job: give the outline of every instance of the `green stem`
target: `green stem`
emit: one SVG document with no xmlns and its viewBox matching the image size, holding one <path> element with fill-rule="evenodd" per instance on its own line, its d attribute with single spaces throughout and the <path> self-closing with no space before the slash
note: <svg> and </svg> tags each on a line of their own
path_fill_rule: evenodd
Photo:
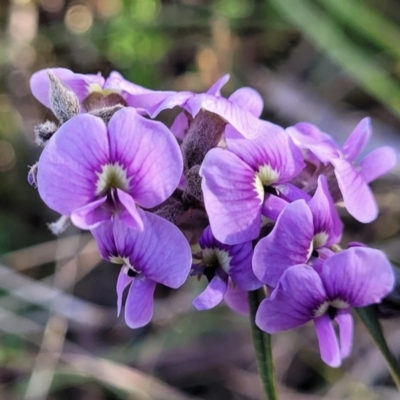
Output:
<svg viewBox="0 0 400 400">
<path fill-rule="evenodd" d="M 263 386 L 266 397 L 269 400 L 276 400 L 278 399 L 276 391 L 275 380 L 275 373 L 272 355 L 271 336 L 259 329 L 255 322 L 255 316 L 261 301 L 266 297 L 262 288 L 258 290 L 249 292 L 249 301 L 251 324 L 252 337 L 253 341 L 259 373 Z"/>
<path fill-rule="evenodd" d="M 363 308 L 355 309 L 358 315 L 364 324 L 371 336 L 377 346 L 382 354 L 386 362 L 389 371 L 399 391 L 400 391 L 400 370 L 397 361 L 392 354 L 387 344 L 380 324 L 373 306 L 369 306 Z"/>
</svg>

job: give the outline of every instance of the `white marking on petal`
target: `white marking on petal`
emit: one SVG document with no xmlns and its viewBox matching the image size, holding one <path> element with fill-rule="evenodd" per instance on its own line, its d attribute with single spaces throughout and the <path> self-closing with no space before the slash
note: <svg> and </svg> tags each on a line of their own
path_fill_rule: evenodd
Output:
<svg viewBox="0 0 400 400">
<path fill-rule="evenodd" d="M 128 257 L 126 257 L 118 255 L 116 256 L 110 255 L 109 258 L 110 262 L 117 264 L 124 264 L 123 272 L 128 275 L 128 271 L 132 269 L 135 273 L 139 274 L 139 271 L 136 270 L 133 265 L 130 264 L 130 261 Z"/>
<path fill-rule="evenodd" d="M 322 247 L 327 243 L 329 236 L 326 232 L 323 231 L 318 233 L 313 236 L 313 246 L 314 248 L 318 248 Z"/>
<path fill-rule="evenodd" d="M 259 199 L 260 199 L 261 203 L 264 201 L 264 197 L 265 187 L 270 186 L 278 181 L 280 175 L 278 171 L 273 169 L 270 165 L 266 164 L 259 167 L 259 171 L 256 173 L 254 183 L 253 183 Z"/>
<path fill-rule="evenodd" d="M 326 301 L 320 305 L 317 310 L 314 311 L 314 318 L 317 318 L 325 314 L 327 311 L 330 305 L 330 303 Z"/>
<path fill-rule="evenodd" d="M 129 190 L 129 183 L 131 179 L 127 177 L 127 172 L 118 162 L 114 164 L 107 164 L 102 166 L 102 172 L 96 172 L 98 179 L 96 183 L 96 195 L 100 196 L 105 194 L 111 187 L 120 189 L 126 192 L 130 191 Z"/>
<path fill-rule="evenodd" d="M 228 251 L 220 249 L 216 247 L 211 248 L 206 248 L 202 250 L 203 260 L 203 264 L 208 265 L 214 265 L 216 264 L 224 270 L 228 274 L 231 267 L 230 263 L 232 259 L 232 256 L 230 256 Z"/>
<path fill-rule="evenodd" d="M 346 302 L 340 299 L 336 299 L 332 301 L 331 300 L 330 305 L 333 307 L 339 309 L 344 309 L 349 308 L 350 305 Z"/>
</svg>

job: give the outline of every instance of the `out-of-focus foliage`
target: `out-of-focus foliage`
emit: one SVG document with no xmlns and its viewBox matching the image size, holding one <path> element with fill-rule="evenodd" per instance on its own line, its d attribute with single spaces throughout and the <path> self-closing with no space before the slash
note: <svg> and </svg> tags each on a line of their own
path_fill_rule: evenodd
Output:
<svg viewBox="0 0 400 400">
<path fill-rule="evenodd" d="M 251 342 L 247 319 L 233 314 L 224 307 L 205 313 L 195 312 L 190 302 L 204 285 L 192 277 L 182 290 L 173 293 L 159 287 L 154 322 L 142 330 L 130 331 L 115 314 L 115 282 L 118 271 L 114 266 L 100 262 L 94 243 L 84 234 L 72 228 L 59 239 L 52 236 L 45 225 L 58 217 L 43 205 L 36 191 L 26 181 L 27 166 L 35 162 L 41 152 L 33 145 L 33 125 L 53 117 L 29 93 L 29 77 L 38 69 L 60 66 L 79 72 L 108 74 L 115 69 L 134 82 L 151 88 L 202 91 L 227 72 L 232 75 L 225 94 L 242 85 L 254 86 L 263 95 L 265 102 L 264 118 L 286 126 L 304 120 L 315 123 L 342 142 L 363 115 L 372 116 L 374 136 L 369 149 L 386 143 L 399 149 L 400 83 L 400 3 L 395 0 L 36 0 L 10 0 L 0 2 L 0 377 L 0 399 L 146 399 L 175 400 L 193 398 L 234 400 L 262 398 Z M 341 370 L 332 370 L 321 363 L 312 326 L 278 335 L 273 341 L 281 399 L 393 399 L 397 396 L 382 359 L 362 327 L 357 325 L 353 354 Z M 399 237 L 400 223 L 400 180 L 396 171 L 374 185 L 381 211 L 380 217 L 372 225 L 364 226 L 343 215 L 348 224 L 344 241 L 361 241 L 383 248 L 395 263 L 400 263 Z M 394 320 L 385 322 L 388 341 L 395 354 L 400 355 L 399 322 Z M 176 114 L 175 110 L 160 116 L 168 124 Z"/>
</svg>

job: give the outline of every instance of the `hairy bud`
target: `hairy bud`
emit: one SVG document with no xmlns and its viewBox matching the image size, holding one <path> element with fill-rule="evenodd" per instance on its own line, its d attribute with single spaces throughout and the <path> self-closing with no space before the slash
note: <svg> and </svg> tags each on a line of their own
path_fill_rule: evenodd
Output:
<svg viewBox="0 0 400 400">
<path fill-rule="evenodd" d="M 222 137 L 226 123 L 216 114 L 205 111 L 200 111 L 193 120 L 182 143 L 182 149 L 184 161 L 184 166 L 186 171 L 190 170 L 193 166 L 201 164 L 206 154 L 211 148 L 216 147 Z"/>
<path fill-rule="evenodd" d="M 98 109 L 95 109 L 89 112 L 90 114 L 98 117 L 102 119 L 106 125 L 107 125 L 114 113 L 122 109 L 124 106 L 120 104 L 115 105 Z"/>
<path fill-rule="evenodd" d="M 203 202 L 203 195 L 201 187 L 201 178 L 199 174 L 200 165 L 194 165 L 186 174 L 186 187 L 185 194 L 189 195 L 195 198 L 198 202 Z"/>
<path fill-rule="evenodd" d="M 39 124 L 35 125 L 34 129 L 35 137 L 35 142 L 38 146 L 42 146 L 46 145 L 47 141 L 51 138 L 56 131 L 57 131 L 58 127 L 54 122 L 50 121 L 46 121 L 46 122 Z"/>
<path fill-rule="evenodd" d="M 78 99 L 74 92 L 67 88 L 54 73 L 50 70 L 48 70 L 48 74 L 50 81 L 50 105 L 53 112 L 61 124 L 65 122 L 74 116 L 80 113 L 80 104 Z"/>
</svg>

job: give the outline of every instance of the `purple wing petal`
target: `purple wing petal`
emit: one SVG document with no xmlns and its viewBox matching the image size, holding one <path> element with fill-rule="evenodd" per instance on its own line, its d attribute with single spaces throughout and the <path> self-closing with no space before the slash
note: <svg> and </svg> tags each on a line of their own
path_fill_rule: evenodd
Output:
<svg viewBox="0 0 400 400">
<path fill-rule="evenodd" d="M 125 91 L 133 95 L 138 94 L 142 94 L 152 92 L 150 89 L 148 89 L 124 79 L 122 75 L 116 71 L 112 71 L 108 78 L 105 81 L 103 87 L 106 90 L 112 90 Z"/>
<path fill-rule="evenodd" d="M 110 257 L 115 256 L 115 257 L 119 256 L 117 248 L 116 249 L 113 233 L 113 221 L 110 220 L 106 222 L 91 230 L 91 232 L 95 239 L 98 247 L 99 252 L 103 259 L 110 261 Z"/>
<path fill-rule="evenodd" d="M 97 199 L 96 184 L 98 180 L 98 174 L 102 171 L 101 167 L 109 162 L 109 147 L 106 127 L 102 119 L 86 114 L 82 114 L 71 119 L 62 125 L 45 147 L 39 161 L 39 168 L 37 177 L 39 194 L 48 206 L 61 214 L 70 216 L 73 211 Z"/>
<path fill-rule="evenodd" d="M 262 284 L 254 274 L 252 267 L 252 257 L 253 253 L 252 246 L 252 242 L 246 242 L 244 243 L 230 246 L 229 254 L 232 258 L 230 262 L 230 266 L 229 274 L 235 284 L 244 290 L 255 290 L 262 286 Z"/>
<path fill-rule="evenodd" d="M 201 94 L 193 96 L 186 104 L 185 108 L 190 112 L 193 117 L 202 109 L 214 113 L 218 115 L 230 124 L 244 136 L 248 138 L 253 138 L 257 137 L 261 129 L 260 120 L 253 115 L 236 104 L 223 97 L 217 97 L 206 94 Z"/>
<path fill-rule="evenodd" d="M 194 93 L 187 91 L 178 92 L 168 96 L 165 100 L 161 102 L 161 103 L 147 109 L 148 114 L 151 118 L 155 118 L 160 112 L 167 109 L 171 109 L 177 106 L 182 107 L 186 104 L 188 100 L 194 96 Z"/>
<path fill-rule="evenodd" d="M 232 310 L 241 314 L 248 315 L 249 313 L 248 292 L 244 290 L 237 286 L 233 285 L 231 279 L 228 282 L 228 287 L 224 297 L 225 302 Z"/>
<path fill-rule="evenodd" d="M 183 140 L 189 127 L 189 121 L 187 116 L 184 112 L 180 112 L 173 122 L 170 128 L 171 131 L 178 139 Z"/>
<path fill-rule="evenodd" d="M 329 163 L 333 159 L 339 156 L 339 147 L 330 136 L 322 132 L 315 126 L 309 123 L 302 122 L 286 129 L 287 132 L 299 148 L 310 150 L 319 160 L 325 164 Z"/>
<path fill-rule="evenodd" d="M 254 239 L 258 236 L 261 225 L 261 202 L 254 185 L 255 175 L 253 170 L 233 153 L 219 148 L 214 148 L 208 152 L 202 164 L 200 171 L 202 178 L 202 187 L 204 196 L 205 206 L 210 219 L 210 224 L 215 237 L 221 242 L 231 244 L 242 243 Z"/>
<path fill-rule="evenodd" d="M 138 114 L 133 108 L 125 108 L 115 113 L 111 119 L 108 126 L 110 144 L 111 162 L 120 164 L 127 172 L 130 188 L 129 192 L 135 201 L 144 208 L 152 208 L 159 204 L 169 197 L 179 184 L 183 168 L 182 156 L 178 145 L 173 135 L 164 125 L 159 122 L 146 119 Z"/>
<path fill-rule="evenodd" d="M 312 199 L 308 203 L 308 205 L 311 210 L 313 216 L 314 230 L 314 235 L 323 233 L 327 235 L 327 239 L 326 242 L 317 244 L 318 247 L 329 246 L 336 244 L 340 241 L 343 227 L 340 219 L 328 189 L 326 178 L 321 175 L 318 179 L 318 187 Z"/>
<path fill-rule="evenodd" d="M 260 117 L 264 107 L 264 103 L 262 98 L 260 94 L 255 90 L 248 87 L 244 87 L 237 90 L 230 95 L 228 99 L 239 106 L 243 109 L 249 112 L 256 117 Z"/>
<path fill-rule="evenodd" d="M 125 304 L 125 320 L 128 326 L 133 329 L 141 327 L 149 323 L 153 314 L 153 305 L 154 301 L 153 296 L 156 284 L 154 281 L 144 278 L 146 277 L 138 276 L 132 281 Z"/>
<path fill-rule="evenodd" d="M 344 156 L 349 162 L 353 162 L 362 151 L 369 140 L 372 132 L 371 123 L 370 118 L 365 118 L 361 120 L 345 142 L 341 150 Z"/>
<path fill-rule="evenodd" d="M 132 282 L 134 278 L 128 276 L 125 271 L 126 267 L 127 266 L 123 266 L 119 274 L 116 287 L 117 297 L 117 315 L 119 316 L 121 311 L 123 298 L 123 293 L 127 286 Z"/>
<path fill-rule="evenodd" d="M 216 274 L 204 291 L 196 298 L 193 301 L 193 305 L 198 311 L 207 310 L 213 308 L 221 302 L 224 296 L 227 289 L 227 283 L 222 278 L 217 275 Z"/>
<path fill-rule="evenodd" d="M 142 211 L 140 212 L 144 225 L 143 231 L 131 229 L 118 219 L 115 220 L 113 230 L 115 243 L 119 254 L 128 258 L 134 269 L 153 281 L 160 283 L 173 288 L 181 286 L 185 281 L 189 273 L 192 262 L 192 257 L 190 247 L 186 239 L 177 227 L 168 221 L 154 214 Z"/>
<path fill-rule="evenodd" d="M 125 208 L 126 212 L 122 212 L 120 219 L 127 225 L 131 228 L 141 231 L 144 229 L 144 225 L 138 209 L 132 197 L 128 194 L 117 188 L 118 198 L 119 200 Z"/>
<path fill-rule="evenodd" d="M 319 344 L 320 352 L 322 360 L 327 364 L 332 367 L 339 367 L 341 364 L 341 360 L 339 346 L 337 338 L 331 321 L 328 315 L 325 314 L 320 317 L 315 319 L 314 321 Z"/>
<path fill-rule="evenodd" d="M 352 348 L 353 336 L 353 319 L 351 313 L 347 308 L 343 310 L 338 310 L 335 320 L 336 320 L 339 326 L 340 351 L 340 355 L 342 359 L 346 358 L 350 353 Z"/>
<path fill-rule="evenodd" d="M 279 216 L 284 209 L 289 203 L 285 200 L 277 196 L 270 194 L 269 195 L 265 195 L 264 200 L 262 207 L 262 215 L 275 221 L 276 221 Z"/>
<path fill-rule="evenodd" d="M 257 137 L 251 140 L 241 137 L 235 129 L 228 124 L 225 131 L 227 148 L 248 164 L 255 171 L 259 171 L 259 168 L 265 165 L 269 166 L 278 173 L 278 177 L 274 183 L 280 183 L 287 182 L 299 173 L 305 167 L 302 154 L 282 128 L 277 125 L 264 121 L 260 121 L 261 130 Z"/>
<path fill-rule="evenodd" d="M 230 78 L 230 74 L 226 74 L 220 78 L 208 89 L 206 93 L 210 95 L 219 96 L 221 96 L 221 88 L 227 83 Z"/>
<path fill-rule="evenodd" d="M 81 229 L 93 229 L 102 224 L 110 220 L 112 216 L 112 211 L 107 207 L 103 207 L 103 203 L 104 204 L 108 198 L 105 196 L 101 198 L 76 209 L 71 213 L 71 220 L 73 224 Z"/>
<path fill-rule="evenodd" d="M 277 286 L 269 298 L 263 300 L 256 314 L 256 324 L 263 330 L 269 333 L 273 333 L 294 328 L 299 326 L 314 318 L 314 312 L 326 301 L 326 293 L 320 278 L 316 272 L 310 267 L 306 265 L 296 265 L 286 270 L 279 281 Z"/>
<path fill-rule="evenodd" d="M 253 264 L 253 269 L 256 276 L 263 282 L 270 286 L 275 287 L 284 271 L 293 265 L 306 263 L 310 255 L 314 231 L 311 212 L 304 200 L 299 200 L 288 205 L 279 216 L 275 225 L 270 235 L 260 240 L 254 249 Z"/>
<path fill-rule="evenodd" d="M 361 168 L 360 172 L 363 179 L 367 184 L 371 182 L 390 171 L 397 163 L 397 159 L 396 152 L 392 148 L 384 146 L 386 147 L 381 147 L 374 150 L 361 160 L 359 164 Z"/>
<path fill-rule="evenodd" d="M 324 264 L 320 275 L 330 299 L 343 301 L 353 307 L 362 307 L 371 304 L 380 302 L 392 290 L 394 283 L 394 276 L 392 268 L 389 262 L 383 253 L 379 250 L 363 247 L 353 247 L 336 254 L 326 260 Z"/>
<path fill-rule="evenodd" d="M 378 212 L 378 208 L 373 194 L 367 183 L 364 180 L 360 172 L 359 172 L 347 161 L 339 158 L 332 161 L 335 169 L 335 175 L 337 179 L 339 187 L 341 191 L 346 208 L 351 215 L 359 221 L 367 224 L 377 218 Z"/>
</svg>

